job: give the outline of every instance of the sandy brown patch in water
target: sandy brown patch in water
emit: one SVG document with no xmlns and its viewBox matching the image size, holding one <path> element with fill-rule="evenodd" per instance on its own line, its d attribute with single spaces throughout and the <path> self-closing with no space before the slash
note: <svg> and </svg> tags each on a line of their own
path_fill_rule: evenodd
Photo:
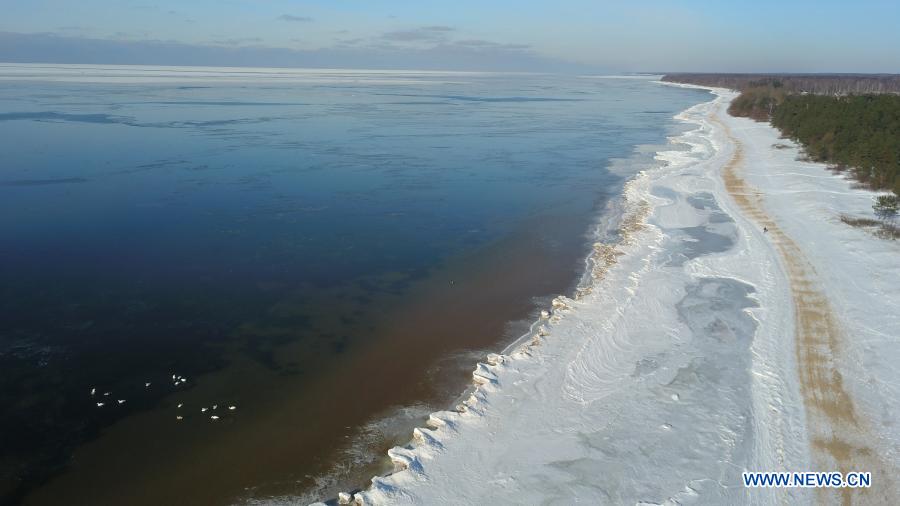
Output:
<svg viewBox="0 0 900 506">
<path fill-rule="evenodd" d="M 842 333 L 828 298 L 818 288 L 815 271 L 799 247 L 765 211 L 762 194 L 743 180 L 739 174 L 744 162 L 741 143 L 731 135 L 726 125 L 716 121 L 721 126 L 735 146 L 735 152 L 724 168 L 722 175 L 727 191 L 745 214 L 754 220 L 759 226 L 768 228 L 768 237 L 778 250 L 788 274 L 795 312 L 795 338 L 801 390 L 806 410 L 807 426 L 810 435 L 813 461 L 819 471 L 839 470 L 844 473 L 855 471 L 870 471 L 872 475 L 872 487 L 867 489 L 817 489 L 819 500 L 830 503 L 853 504 L 900 504 L 900 497 L 893 479 L 896 474 L 894 467 L 877 454 L 877 442 L 843 384 L 843 377 L 835 359 L 841 352 Z"/>
</svg>

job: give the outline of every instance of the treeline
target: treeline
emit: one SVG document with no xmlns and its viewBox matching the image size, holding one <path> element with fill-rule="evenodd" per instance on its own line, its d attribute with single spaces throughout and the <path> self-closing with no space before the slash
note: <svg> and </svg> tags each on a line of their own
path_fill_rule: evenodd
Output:
<svg viewBox="0 0 900 506">
<path fill-rule="evenodd" d="M 806 93 L 822 95 L 881 94 L 900 94 L 900 75 L 894 74 L 719 74 L 697 73 L 677 73 L 664 76 L 663 81 L 733 89 L 742 91 L 753 87 L 776 87 L 782 89 L 787 93 Z"/>
<path fill-rule="evenodd" d="M 811 159 L 831 164 L 842 170 L 851 170 L 856 179 L 874 188 L 889 189 L 900 195 L 900 95 L 856 95 L 837 97 L 813 95 L 786 95 L 770 116 L 772 124 L 781 130 L 784 135 L 800 142 Z"/>
<path fill-rule="evenodd" d="M 763 86 L 757 85 L 743 90 L 740 95 L 733 100 L 729 107 L 728 111 L 732 116 L 749 117 L 758 121 L 769 121 L 777 108 L 785 99 L 787 95 L 786 91 L 782 87 L 774 86 Z"/>
<path fill-rule="evenodd" d="M 900 75 L 830 75 L 694 74 L 665 75 L 663 81 L 731 88 L 742 92 L 729 106 L 729 113 L 734 116 L 749 117 L 759 121 L 769 121 L 785 135 L 803 145 L 810 159 L 830 164 L 839 170 L 849 170 L 857 180 L 875 189 L 890 189 L 900 196 Z"/>
</svg>

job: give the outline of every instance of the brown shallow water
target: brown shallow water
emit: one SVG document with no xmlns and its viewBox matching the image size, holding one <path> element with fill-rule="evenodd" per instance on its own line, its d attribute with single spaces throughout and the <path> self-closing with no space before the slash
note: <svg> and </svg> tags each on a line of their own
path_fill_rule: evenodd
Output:
<svg viewBox="0 0 900 506">
<path fill-rule="evenodd" d="M 325 498 L 366 485 L 370 476 L 389 469 L 384 450 L 409 438 L 411 428 L 422 424 L 425 412 L 447 406 L 469 383 L 474 351 L 497 350 L 515 335 L 509 323 L 529 318 L 537 309 L 537 298 L 571 291 L 587 251 L 584 236 L 592 209 L 569 210 L 532 218 L 509 237 L 454 259 L 415 282 L 401 295 L 383 295 L 365 307 L 376 314 L 375 323 L 355 330 L 368 334 L 363 342 L 338 355 L 316 347 L 287 344 L 271 351 L 275 360 L 285 364 L 316 364 L 308 374 L 287 374 L 281 369 L 267 368 L 234 352 L 230 367 L 193 381 L 192 389 L 170 395 L 162 408 L 128 417 L 76 451 L 68 470 L 28 496 L 26 504 L 147 504 L 228 504 L 266 498 L 299 499 L 312 489 Z M 417 412 L 392 422 L 393 435 L 361 443 L 358 437 L 368 423 L 400 406 L 419 406 Z M 353 304 L 345 298 L 322 293 L 322 312 L 334 304 Z M 221 420 L 212 421 L 199 409 L 217 404 Z M 325 475 L 335 479 L 324 486 L 316 479 Z M 231 402 L 239 406 L 235 412 L 222 412 Z M 354 464 L 352 454 L 369 454 Z M 186 419 L 177 422 L 176 412 Z"/>
</svg>

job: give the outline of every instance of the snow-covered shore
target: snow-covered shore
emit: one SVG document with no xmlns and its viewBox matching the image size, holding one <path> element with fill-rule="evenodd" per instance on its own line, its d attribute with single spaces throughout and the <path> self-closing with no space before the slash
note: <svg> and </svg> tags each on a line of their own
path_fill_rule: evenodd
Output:
<svg viewBox="0 0 900 506">
<path fill-rule="evenodd" d="M 736 167 L 769 215 L 808 257 L 822 289 L 829 295 L 839 325 L 846 330 L 840 357 L 834 357 L 861 420 L 872 420 L 867 427 L 885 465 L 896 467 L 900 430 L 892 424 L 900 410 L 900 369 L 890 365 L 898 357 L 900 272 L 895 261 L 899 246 L 839 222 L 838 214 L 871 215 L 871 195 L 814 164 L 796 161 L 797 151 L 769 126 L 727 116 L 725 109 L 733 94 L 719 89 L 717 99 L 685 111 L 679 118 L 697 128 L 672 139 L 672 150 L 657 154 L 663 165 L 638 175 L 626 188 L 621 232 L 595 248 L 592 284 L 577 299 L 559 298 L 531 334 L 502 354 L 490 357 L 474 371 L 475 393 L 456 410 L 432 414 L 429 428 L 417 429 L 409 447 L 391 449 L 390 455 L 402 470 L 373 480 L 371 487 L 353 498 L 362 504 L 567 504 L 579 501 L 614 504 L 729 504 L 812 503 L 816 497 L 809 489 L 745 489 L 740 472 L 823 470 L 811 439 L 795 338 L 795 296 L 781 251 L 721 175 L 740 156 Z"/>
<path fill-rule="evenodd" d="M 818 501 L 870 504 L 899 504 L 900 496 L 897 480 L 900 454 L 900 370 L 895 365 L 900 356 L 900 248 L 899 242 L 876 237 L 871 230 L 851 227 L 840 220 L 841 216 L 875 219 L 872 207 L 874 194 L 818 164 L 804 162 L 797 146 L 780 138 L 771 126 L 722 114 L 721 120 L 741 150 L 741 156 L 725 175 L 726 182 L 735 171 L 745 192 L 753 197 L 742 202 L 742 211 L 770 227 L 770 241 L 779 251 L 791 290 L 797 328 L 794 335 L 800 382 L 805 402 L 808 436 L 815 470 L 870 471 L 873 475 L 873 487 L 863 491 L 846 490 L 820 494 Z"/>
</svg>

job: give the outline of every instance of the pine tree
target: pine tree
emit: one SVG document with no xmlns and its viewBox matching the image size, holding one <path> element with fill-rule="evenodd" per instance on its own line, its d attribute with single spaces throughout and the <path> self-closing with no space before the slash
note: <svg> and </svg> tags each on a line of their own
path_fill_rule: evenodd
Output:
<svg viewBox="0 0 900 506">
<path fill-rule="evenodd" d="M 898 214 L 898 208 L 900 208 L 900 198 L 895 195 L 883 195 L 876 198 L 873 205 L 873 209 L 877 217 L 887 224 L 893 225 L 894 222 Z"/>
</svg>

